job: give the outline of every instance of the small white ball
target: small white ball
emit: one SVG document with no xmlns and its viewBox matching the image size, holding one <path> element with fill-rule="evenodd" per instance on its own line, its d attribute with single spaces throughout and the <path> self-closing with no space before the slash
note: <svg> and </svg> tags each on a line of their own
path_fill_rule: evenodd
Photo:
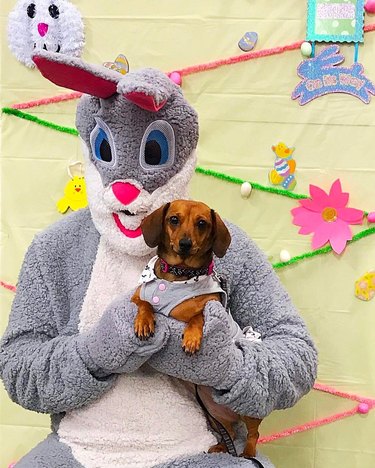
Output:
<svg viewBox="0 0 375 468">
<path fill-rule="evenodd" d="M 241 187 L 241 195 L 243 198 L 247 198 L 250 196 L 252 189 L 252 187 L 250 183 L 248 182 L 244 182 Z"/>
<path fill-rule="evenodd" d="M 301 51 L 302 56 L 306 57 L 310 57 L 312 54 L 312 47 L 311 43 L 307 42 L 303 42 L 300 49 Z"/>
<path fill-rule="evenodd" d="M 288 262 L 291 258 L 291 257 L 290 253 L 286 250 L 282 250 L 280 253 L 280 258 L 281 262 Z"/>
</svg>

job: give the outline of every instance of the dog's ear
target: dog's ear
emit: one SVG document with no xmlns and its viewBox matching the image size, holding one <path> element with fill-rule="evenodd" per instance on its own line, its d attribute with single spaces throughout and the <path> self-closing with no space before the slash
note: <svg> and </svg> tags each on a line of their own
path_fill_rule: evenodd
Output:
<svg viewBox="0 0 375 468">
<path fill-rule="evenodd" d="M 211 210 L 211 215 L 213 226 L 214 243 L 213 244 L 213 251 L 216 256 L 220 258 L 224 256 L 231 242 L 231 236 L 226 226 L 219 215 L 213 210 Z"/>
<path fill-rule="evenodd" d="M 165 216 L 171 203 L 167 203 L 156 210 L 149 215 L 143 220 L 141 224 L 141 228 L 145 242 L 149 247 L 157 247 L 160 243 L 162 239 L 163 228 L 163 224 Z"/>
</svg>

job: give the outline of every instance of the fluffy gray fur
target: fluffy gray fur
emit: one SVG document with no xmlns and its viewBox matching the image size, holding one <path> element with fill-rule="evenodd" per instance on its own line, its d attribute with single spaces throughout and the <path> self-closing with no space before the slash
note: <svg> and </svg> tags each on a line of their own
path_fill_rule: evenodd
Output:
<svg viewBox="0 0 375 468">
<path fill-rule="evenodd" d="M 198 139 L 198 120 L 196 112 L 184 99 L 179 88 L 175 85 L 161 72 L 147 69 L 129 74 L 129 79 L 125 81 L 127 74 L 117 87 L 125 88 L 140 91 L 153 95 L 158 99 L 169 96 L 166 104 L 157 112 L 150 112 L 140 108 L 118 93 L 108 99 L 102 100 L 95 97 L 84 96 L 79 102 L 77 112 L 76 124 L 80 134 L 90 150 L 90 156 L 101 176 L 104 187 L 116 180 L 127 179 L 134 179 L 140 182 L 144 189 L 150 193 L 162 186 L 182 168 L 197 145 Z M 175 139 L 175 156 L 173 165 L 166 168 L 156 167 L 144 169 L 140 166 L 140 143 L 148 125 L 157 120 L 167 121 L 173 128 Z M 113 166 L 99 160 L 94 156 L 90 141 L 90 136 L 96 125 L 95 117 L 100 118 L 109 128 L 114 144 L 111 148 L 116 155 L 116 162 Z M 138 79 L 144 75 L 144 80 Z"/>
<path fill-rule="evenodd" d="M 88 210 L 82 210 L 67 217 L 37 237 L 28 251 L 21 273 L 8 327 L 1 343 L 0 362 L 0 374 L 12 399 L 27 409 L 55 414 L 77 408 L 94 400 L 110 388 L 118 372 L 132 372 L 147 360 L 148 354 L 141 348 L 149 346 L 152 355 L 147 362 L 155 368 L 170 375 L 215 387 L 215 399 L 241 413 L 262 417 L 274 409 L 290 407 L 312 387 L 316 372 L 316 352 L 306 328 L 265 257 L 241 230 L 231 225 L 232 243 L 225 257 L 216 261 L 217 271 L 228 279 L 229 301 L 233 316 L 242 327 L 250 324 L 262 334 L 263 343 L 254 343 L 243 340 L 235 344 L 226 338 L 227 319 L 220 305 L 212 302 L 207 305 L 205 312 L 206 321 L 202 349 L 196 356 L 187 356 L 181 350 L 182 323 L 163 316 L 157 316 L 157 333 L 149 343 L 136 340 L 132 332 L 134 309 L 124 298 L 116 300 L 107 310 L 102 319 L 88 335 L 78 335 L 78 316 L 87 287 L 99 240 Z"/>
<path fill-rule="evenodd" d="M 75 460 L 69 447 L 60 441 L 56 434 L 50 434 L 45 440 L 40 443 L 16 464 L 16 468 L 84 468 L 80 463 Z M 193 467 L 200 468 L 230 468 L 234 467 L 249 468 L 259 468 L 259 466 L 252 461 L 241 458 L 235 458 L 226 454 L 218 454 L 210 455 L 206 454 L 196 455 L 196 456 L 180 458 L 176 460 L 156 466 L 155 468 L 189 468 Z M 257 459 L 263 464 L 264 468 L 274 468 L 271 462 L 264 456 L 257 454 Z"/>
</svg>

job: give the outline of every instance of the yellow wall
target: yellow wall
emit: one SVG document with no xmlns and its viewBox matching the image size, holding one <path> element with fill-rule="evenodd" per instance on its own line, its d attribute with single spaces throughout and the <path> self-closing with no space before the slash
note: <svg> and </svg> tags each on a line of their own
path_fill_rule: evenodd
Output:
<svg viewBox="0 0 375 468">
<path fill-rule="evenodd" d="M 281 55 L 269 57 L 187 77 L 182 85 L 187 98 L 199 112 L 201 129 L 199 165 L 268 185 L 267 175 L 274 159 L 270 146 L 281 140 L 296 148 L 297 174 L 297 193 L 307 193 L 309 184 L 313 183 L 327 189 L 340 176 L 344 189 L 350 192 L 350 206 L 375 211 L 374 131 L 375 117 L 375 100 L 368 106 L 348 95 L 333 95 L 321 98 L 302 108 L 289 97 L 297 82 L 296 67 L 302 59 L 298 50 Z M 125 53 L 133 69 L 145 66 L 154 66 L 167 71 L 241 53 L 236 44 L 245 31 L 254 30 L 259 34 L 258 49 L 291 43 L 305 37 L 306 2 L 301 0 L 220 0 L 157 0 L 100 1 L 95 0 L 74 1 L 83 14 L 86 27 L 85 60 L 95 63 L 113 60 L 118 53 Z M 369 237 L 349 247 L 341 258 L 331 254 L 318 257 L 280 271 L 280 277 L 292 296 L 316 341 L 320 354 L 319 381 L 346 390 L 375 398 L 375 302 L 361 303 L 353 294 L 354 280 L 375 266 L 375 237 Z M 79 139 L 3 114 L 1 133 L 1 190 L 2 200 L 1 279 L 15 284 L 25 250 L 35 233 L 61 217 L 54 208 L 67 180 L 67 163 L 81 158 Z M 273 261 L 277 261 L 280 250 L 286 248 L 293 256 L 311 249 L 309 236 L 300 236 L 291 222 L 290 209 L 298 205 L 293 200 L 255 191 L 247 201 L 240 198 L 238 186 L 197 175 L 192 183 L 192 195 L 216 208 L 222 215 L 244 227 Z M 261 447 L 279 468 L 333 468 L 375 467 L 374 431 L 375 411 L 365 416 L 358 416 Z M 28 412 L 13 404 L 0 389 L 0 467 L 21 456 L 48 433 L 48 417 Z M 38 72 L 27 69 L 16 61 L 7 48 L 5 29 L 7 16 L 15 0 L 0 0 L 2 106 L 64 92 L 43 79 Z M 293 409 L 274 413 L 263 423 L 263 435 L 353 407 L 353 403 L 313 391 Z M 32 109 L 31 113 L 64 125 L 74 126 L 75 101 Z M 375 80 L 375 32 L 367 34 L 359 55 L 368 77 Z M 1 289 L 0 333 L 5 328 L 13 294 Z M 348 62 L 352 62 L 353 48 L 344 47 Z M 366 20 L 375 22 L 375 16 Z"/>
</svg>

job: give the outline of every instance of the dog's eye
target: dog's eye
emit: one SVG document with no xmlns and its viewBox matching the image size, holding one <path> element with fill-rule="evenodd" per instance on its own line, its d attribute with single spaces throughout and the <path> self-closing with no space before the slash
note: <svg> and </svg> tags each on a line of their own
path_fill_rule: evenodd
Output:
<svg viewBox="0 0 375 468">
<path fill-rule="evenodd" d="M 110 131 L 106 124 L 97 118 L 97 124 L 90 136 L 90 140 L 93 156 L 94 154 L 95 159 L 107 164 L 114 165 L 115 161 L 114 153 L 113 148 L 113 142 Z"/>
<path fill-rule="evenodd" d="M 173 164 L 175 148 L 175 138 L 173 129 L 169 123 L 165 121 L 159 120 L 158 121 L 152 122 L 146 130 L 141 143 L 140 156 L 140 164 L 145 169 L 152 169 L 168 167 Z"/>
<path fill-rule="evenodd" d="M 207 222 L 204 220 L 199 220 L 197 224 L 197 226 L 201 229 L 205 228 L 207 226 Z"/>
<path fill-rule="evenodd" d="M 178 225 L 179 224 L 179 220 L 177 216 L 171 216 L 169 220 L 170 224 L 174 225 Z"/>
</svg>

